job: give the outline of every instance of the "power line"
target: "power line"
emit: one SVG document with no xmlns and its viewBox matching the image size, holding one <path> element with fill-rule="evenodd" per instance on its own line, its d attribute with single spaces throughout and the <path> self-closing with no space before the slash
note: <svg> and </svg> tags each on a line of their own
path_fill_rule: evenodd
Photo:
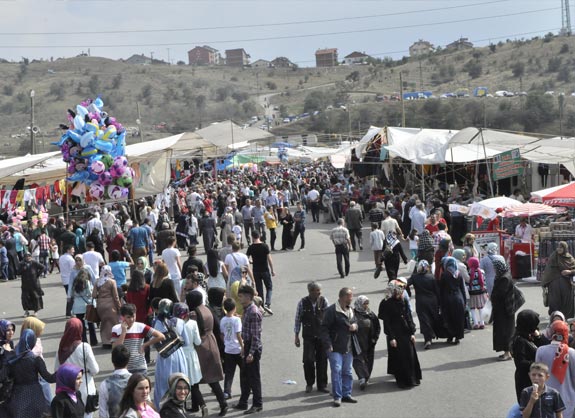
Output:
<svg viewBox="0 0 575 418">
<path fill-rule="evenodd" d="M 276 40 L 295 39 L 309 38 L 321 36 L 329 36 L 347 34 L 378 32 L 413 28 L 417 28 L 465 22 L 482 21 L 489 19 L 494 19 L 522 15 L 544 12 L 548 11 L 559 10 L 559 7 L 525 11 L 500 15 L 496 15 L 438 22 L 433 22 L 380 28 L 376 28 L 309 34 L 280 36 L 256 38 L 225 40 L 201 41 L 143 44 L 110 44 L 100 45 L 88 44 L 92 48 L 114 48 L 137 47 L 156 47 L 183 46 L 193 44 L 218 44 L 231 43 L 252 42 Z M 0 45 L 0 49 L 31 48 L 84 48 L 88 45 Z"/>
<path fill-rule="evenodd" d="M 437 8 L 379 14 L 350 17 L 301 21 L 269 23 L 246 25 L 222 26 L 208 27 L 168 29 L 142 29 L 124 30 L 88 31 L 66 32 L 0 32 L 0 36 L 20 35 L 85 35 L 96 34 L 100 35 L 111 34 L 142 33 L 190 32 L 195 31 L 249 28 L 271 27 L 297 25 L 304 24 L 312 24 L 343 21 L 357 20 L 395 16 L 432 12 L 435 11 L 442 11 L 507 2 L 511 0 L 495 0 L 486 2 Z"/>
</svg>

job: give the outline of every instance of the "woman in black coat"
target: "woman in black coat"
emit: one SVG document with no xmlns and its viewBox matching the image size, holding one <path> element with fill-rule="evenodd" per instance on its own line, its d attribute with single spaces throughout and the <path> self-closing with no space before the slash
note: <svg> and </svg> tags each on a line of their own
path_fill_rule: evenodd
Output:
<svg viewBox="0 0 575 418">
<path fill-rule="evenodd" d="M 417 296 L 415 300 L 416 302 L 416 310 L 420 326 L 420 330 L 424 337 L 424 348 L 427 349 L 431 348 L 432 340 L 437 337 L 441 337 L 444 335 L 437 335 L 436 330 L 439 326 L 439 289 L 434 276 L 431 272 L 430 266 L 427 260 L 422 260 L 418 262 L 416 273 L 411 276 L 408 281 L 408 287 L 413 285 Z"/>
<path fill-rule="evenodd" d="M 20 267 L 20 263 L 16 249 L 15 241 L 11 234 L 8 231 L 3 234 L 2 238 L 6 249 L 9 262 L 8 265 L 8 280 L 15 280 L 19 272 Z"/>
<path fill-rule="evenodd" d="M 358 328 L 356 335 L 359 345 L 361 349 L 361 353 L 354 355 L 353 363 L 353 367 L 359 379 L 360 389 L 364 390 L 370 378 L 373 369 L 375 348 L 381 331 L 381 327 L 378 319 L 374 312 L 369 309 L 369 300 L 365 295 L 361 295 L 356 298 L 354 309 L 354 314 L 357 320 Z"/>
<path fill-rule="evenodd" d="M 529 375 L 529 369 L 531 365 L 535 360 L 536 352 L 538 347 L 550 343 L 538 330 L 539 320 L 539 314 L 531 310 L 527 309 L 518 313 L 516 321 L 516 334 L 512 346 L 513 357 L 516 368 L 515 373 L 515 387 L 518 403 L 523 389 L 532 385 Z"/>
<path fill-rule="evenodd" d="M 505 361 L 513 359 L 510 352 L 513 337 L 515 333 L 514 291 L 514 285 L 509 273 L 509 268 L 502 257 L 491 257 L 495 272 L 495 277 L 493 289 L 491 295 L 493 327 L 493 348 L 496 352 L 501 351 L 505 352 L 498 357 L 500 361 Z"/>
<path fill-rule="evenodd" d="M 51 403 L 51 414 L 52 418 L 83 418 L 85 407 L 79 389 L 82 382 L 83 373 L 81 368 L 75 365 L 69 363 L 65 363 L 58 368 L 56 375 L 56 394 Z"/>
<path fill-rule="evenodd" d="M 379 307 L 378 317 L 383 320 L 384 326 L 384 333 L 386 333 L 388 354 L 388 364 L 387 373 L 395 376 L 396 382 L 399 388 L 406 389 L 420 384 L 422 377 L 420 366 L 415 348 L 415 333 L 416 329 L 407 300 L 403 298 L 404 287 L 403 283 L 398 280 L 393 280 L 388 283 L 392 295 L 389 298 L 382 301 Z"/>
<path fill-rule="evenodd" d="M 294 223 L 293 217 L 290 213 L 287 207 L 282 210 L 278 220 L 282 227 L 282 246 L 281 250 L 284 251 L 288 249 L 293 249 L 292 236 L 292 230 Z"/>
<path fill-rule="evenodd" d="M 443 257 L 443 273 L 441 274 L 440 287 L 441 310 L 448 337 L 447 342 L 451 344 L 459 344 L 460 339 L 464 338 L 465 314 L 465 306 L 466 302 L 464 282 L 460 276 L 456 259 L 452 257 Z"/>
<path fill-rule="evenodd" d="M 186 403 L 190 403 L 190 383 L 188 377 L 181 373 L 175 373 L 169 376 L 168 383 L 169 388 L 160 402 L 160 418 L 190 418 L 195 415 L 186 409 Z"/>
</svg>

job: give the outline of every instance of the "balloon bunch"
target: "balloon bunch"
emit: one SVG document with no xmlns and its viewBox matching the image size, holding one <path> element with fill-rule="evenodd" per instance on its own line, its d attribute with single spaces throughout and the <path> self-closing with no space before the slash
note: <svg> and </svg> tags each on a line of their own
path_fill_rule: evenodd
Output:
<svg viewBox="0 0 575 418">
<path fill-rule="evenodd" d="M 125 142 L 126 130 L 115 118 L 108 115 L 103 109 L 104 103 L 99 96 L 94 100 L 89 99 L 76 106 L 76 110 L 68 109 L 68 118 L 70 125 L 58 142 L 54 142 L 61 150 L 63 160 L 68 163 L 68 181 L 85 183 L 89 187 L 90 195 L 97 200 L 107 196 L 113 199 L 127 198 L 129 193 L 129 187 L 132 183 L 134 176 L 134 170 L 128 166 L 128 161 L 125 155 Z"/>
</svg>

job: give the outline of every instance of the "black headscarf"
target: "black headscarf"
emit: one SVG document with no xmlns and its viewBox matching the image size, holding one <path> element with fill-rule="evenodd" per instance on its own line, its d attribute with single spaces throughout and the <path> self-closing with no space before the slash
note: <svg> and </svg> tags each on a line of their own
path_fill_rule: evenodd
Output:
<svg viewBox="0 0 575 418">
<path fill-rule="evenodd" d="M 539 314 L 532 310 L 528 309 L 523 310 L 517 314 L 516 325 L 516 334 L 528 339 L 529 337 L 537 328 L 540 322 L 539 318 Z"/>
</svg>

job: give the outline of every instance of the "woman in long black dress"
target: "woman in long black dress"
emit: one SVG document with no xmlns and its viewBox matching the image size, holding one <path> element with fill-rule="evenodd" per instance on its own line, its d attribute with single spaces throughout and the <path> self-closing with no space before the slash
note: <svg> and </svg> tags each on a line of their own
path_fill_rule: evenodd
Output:
<svg viewBox="0 0 575 418">
<path fill-rule="evenodd" d="M 437 283 L 431 271 L 430 265 L 427 260 L 422 260 L 418 263 L 416 273 L 411 276 L 408 281 L 408 287 L 413 285 L 416 293 L 416 310 L 420 326 L 420 330 L 424 337 L 424 348 L 429 349 L 434 338 L 439 337 L 436 333 L 436 329 L 439 324 L 439 291 Z"/>
<path fill-rule="evenodd" d="M 459 344 L 459 341 L 464 337 L 465 315 L 465 292 L 464 283 L 460 276 L 456 259 L 452 257 L 443 257 L 443 270 L 440 281 L 440 292 L 441 310 L 448 337 L 447 342 L 451 344 Z"/>
<path fill-rule="evenodd" d="M 398 280 L 389 281 L 389 288 L 392 295 L 380 303 L 378 317 L 383 320 L 384 328 L 384 333 L 386 334 L 388 354 L 388 364 L 387 373 L 395 376 L 398 387 L 404 389 L 419 385 L 422 378 L 421 370 L 415 347 L 415 335 L 416 328 L 411 313 L 408 301 L 403 298 L 404 284 Z"/>
<path fill-rule="evenodd" d="M 571 318 L 575 316 L 575 307 L 574 302 L 575 290 L 572 284 L 572 279 L 575 272 L 575 259 L 568 251 L 568 245 L 564 240 L 558 243 L 556 250 L 550 256 L 542 277 L 541 285 L 548 288 L 548 313 L 550 314 L 555 311 L 560 311 L 564 313 L 566 318 Z"/>
<path fill-rule="evenodd" d="M 374 312 L 369 307 L 369 300 L 365 295 L 361 295 L 356 298 L 354 306 L 354 314 L 357 320 L 358 329 L 356 334 L 362 353 L 354 355 L 353 363 L 353 367 L 359 379 L 360 389 L 364 390 L 369 381 L 373 369 L 375 348 L 377 342 L 381 331 L 381 327 L 378 319 Z"/>
<path fill-rule="evenodd" d="M 9 416 L 17 418 L 40 418 L 45 413 L 49 412 L 50 406 L 43 394 L 42 388 L 39 382 L 38 375 L 42 376 L 43 379 L 49 383 L 55 383 L 55 374 L 50 374 L 47 370 L 44 360 L 40 357 L 31 352 L 36 343 L 36 337 L 34 333 L 31 329 L 27 329 L 22 332 L 21 337 L 16 348 L 16 355 L 10 362 L 10 366 L 11 372 L 14 377 L 14 384 L 11 398 L 8 405 Z"/>
<path fill-rule="evenodd" d="M 493 327 L 493 348 L 496 352 L 501 351 L 505 352 L 498 357 L 500 361 L 512 360 L 510 350 L 513 337 L 515 333 L 514 291 L 514 285 L 511 278 L 508 265 L 504 260 L 494 256 L 492 260 L 495 273 L 495 277 L 494 286 L 491 295 Z"/>
<path fill-rule="evenodd" d="M 527 309 L 518 313 L 516 321 L 516 335 L 513 342 L 512 349 L 515 366 L 515 387 L 518 403 L 523 389 L 532 385 L 529 375 L 529 369 L 531 365 L 535 360 L 536 352 L 538 347 L 550 343 L 538 330 L 539 320 L 539 314 L 532 310 Z"/>
<path fill-rule="evenodd" d="M 2 236 L 7 252 L 9 262 L 8 265 L 8 280 L 15 280 L 19 273 L 20 263 L 16 249 L 16 244 L 14 239 L 9 231 L 5 231 Z"/>
<path fill-rule="evenodd" d="M 289 208 L 285 207 L 282 211 L 279 217 L 279 221 L 282 226 L 282 246 L 281 250 L 284 251 L 288 249 L 293 249 L 292 236 L 292 230 L 294 223 L 293 216 L 289 213 Z"/>
<path fill-rule="evenodd" d="M 23 261 L 20 265 L 22 282 L 21 285 L 21 300 L 23 309 L 25 312 L 25 316 L 29 316 L 29 311 L 33 311 L 33 314 L 36 315 L 37 311 L 43 309 L 43 296 L 44 292 L 42 291 L 39 278 L 45 271 L 45 266 L 38 262 L 32 259 L 31 254 L 27 252 L 24 257 Z"/>
</svg>

